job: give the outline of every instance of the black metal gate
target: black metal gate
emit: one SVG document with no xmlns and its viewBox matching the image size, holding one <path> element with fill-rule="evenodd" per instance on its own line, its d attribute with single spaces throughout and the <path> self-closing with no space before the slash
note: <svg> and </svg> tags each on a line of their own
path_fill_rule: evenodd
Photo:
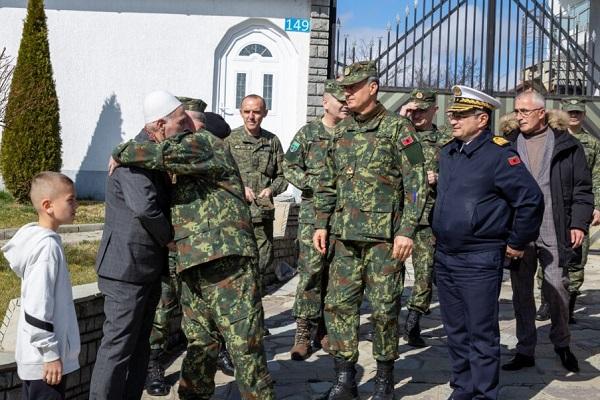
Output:
<svg viewBox="0 0 600 400">
<path fill-rule="evenodd" d="M 600 88 L 597 78 L 600 74 L 600 69 L 595 56 L 595 33 L 590 27 L 590 2 L 581 0 L 576 7 L 561 8 L 553 0 L 411 0 L 403 16 L 396 15 L 394 28 L 390 22 L 384 34 L 377 38 L 349 38 L 338 23 L 336 31 L 335 59 L 332 65 L 331 75 L 336 76 L 341 73 L 343 67 L 355 61 L 369 59 L 377 61 L 381 85 L 388 90 L 392 89 L 406 90 L 416 87 L 428 87 L 445 90 L 456 84 L 464 84 L 496 94 L 512 94 L 527 85 L 547 94 L 578 94 L 588 96 L 599 96 Z"/>
</svg>

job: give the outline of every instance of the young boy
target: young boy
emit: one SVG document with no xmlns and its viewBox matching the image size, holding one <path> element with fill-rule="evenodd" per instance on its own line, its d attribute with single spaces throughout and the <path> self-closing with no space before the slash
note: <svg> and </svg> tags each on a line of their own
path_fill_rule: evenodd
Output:
<svg viewBox="0 0 600 400">
<path fill-rule="evenodd" d="M 78 357 L 80 349 L 80 340 L 77 319 L 73 302 L 70 278 L 60 237 L 56 232 L 60 225 L 72 223 L 78 205 L 72 180 L 62 174 L 54 172 L 41 172 L 33 178 L 30 191 L 30 199 L 38 214 L 38 222 L 24 225 L 2 249 L 14 272 L 22 279 L 21 290 L 21 303 L 15 356 L 19 376 L 23 382 L 23 399 L 48 400 L 65 399 L 65 383 L 62 376 L 79 369 Z"/>
</svg>

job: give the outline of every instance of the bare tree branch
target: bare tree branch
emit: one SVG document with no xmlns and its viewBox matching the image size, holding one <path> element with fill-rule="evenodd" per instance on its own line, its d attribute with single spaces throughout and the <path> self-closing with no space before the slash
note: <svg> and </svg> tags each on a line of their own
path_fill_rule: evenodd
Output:
<svg viewBox="0 0 600 400">
<path fill-rule="evenodd" d="M 6 107 L 8 99 L 12 74 L 14 70 L 13 59 L 6 54 L 6 48 L 3 48 L 0 54 L 0 126 L 5 127 L 5 115 Z"/>
</svg>

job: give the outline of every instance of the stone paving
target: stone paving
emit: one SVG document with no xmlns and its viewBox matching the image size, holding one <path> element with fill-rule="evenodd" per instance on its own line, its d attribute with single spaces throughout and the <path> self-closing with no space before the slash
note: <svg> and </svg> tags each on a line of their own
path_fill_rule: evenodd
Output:
<svg viewBox="0 0 600 400">
<path fill-rule="evenodd" d="M 536 366 L 512 373 L 501 372 L 500 400 L 522 399 L 565 400 L 600 399 L 600 256 L 591 255 L 586 269 L 586 281 L 576 309 L 577 324 L 572 325 L 572 348 L 579 360 L 581 372 L 577 374 L 569 373 L 563 369 L 548 339 L 549 322 L 538 322 L 538 341 Z M 322 399 L 334 380 L 333 361 L 324 351 L 315 352 L 306 362 L 291 361 L 288 353 L 293 341 L 295 325 L 290 313 L 294 299 L 297 277 L 278 288 L 272 288 L 273 292 L 264 299 L 266 322 L 272 334 L 265 342 L 269 369 L 275 381 L 276 398 L 288 400 Z M 446 339 L 440 319 L 439 304 L 434 296 L 431 314 L 422 319 L 424 338 L 430 346 L 422 349 L 410 348 L 401 338 L 399 348 L 401 356 L 395 363 L 395 399 L 445 400 L 451 392 L 448 382 L 450 371 L 445 344 Z M 375 370 L 375 363 L 371 357 L 371 343 L 363 339 L 369 328 L 369 311 L 366 305 L 362 309 L 361 326 L 360 358 L 358 368 L 360 399 L 369 399 Z M 502 288 L 500 304 L 500 318 L 502 353 L 502 362 L 508 361 L 516 345 L 515 323 L 511 299 L 510 281 L 506 278 Z M 232 378 L 217 372 L 216 381 L 217 387 L 213 399 L 232 400 L 240 398 L 236 385 Z M 180 356 L 167 370 L 167 378 L 176 385 L 182 359 Z M 412 283 L 412 269 L 409 265 L 404 297 L 409 296 Z M 144 395 L 143 399 L 178 399 L 175 386 L 168 397 L 155 397 Z M 401 315 L 402 326 L 407 310 L 403 309 Z"/>
</svg>

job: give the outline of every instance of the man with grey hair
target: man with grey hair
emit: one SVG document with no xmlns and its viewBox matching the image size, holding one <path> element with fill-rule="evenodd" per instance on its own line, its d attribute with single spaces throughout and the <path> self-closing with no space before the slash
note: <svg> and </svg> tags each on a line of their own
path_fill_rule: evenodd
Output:
<svg viewBox="0 0 600 400">
<path fill-rule="evenodd" d="M 545 107 L 545 99 L 538 92 L 528 91 L 517 96 L 513 118 L 518 122 L 518 128 L 506 137 L 515 143 L 521 159 L 540 187 L 544 195 L 545 208 L 539 238 L 527 246 L 520 267 L 511 271 L 511 279 L 518 341 L 514 358 L 501 368 L 507 371 L 514 371 L 536 365 L 534 356 L 537 339 L 535 322 L 534 277 L 538 261 L 543 271 L 542 293 L 549 305 L 551 318 L 550 339 L 564 367 L 571 372 L 579 371 L 578 362 L 570 349 L 570 333 L 568 323 L 568 311 L 569 301 L 567 265 L 581 256 L 581 245 L 589 227 L 593 210 L 593 199 L 591 175 L 587 165 L 584 150 L 579 141 L 565 132 L 566 122 L 554 117 L 550 119 Z"/>
<path fill-rule="evenodd" d="M 147 365 L 150 352 L 149 340 L 155 309 L 160 297 L 160 277 L 167 273 L 167 246 L 173 239 L 170 217 L 170 200 L 167 174 L 134 167 L 116 169 L 107 179 L 105 222 L 103 234 L 96 262 L 96 269 L 98 276 L 98 287 L 104 298 L 104 311 L 106 318 L 103 327 L 103 337 L 97 355 L 90 386 L 90 400 L 140 399 L 147 370 L 141 366 Z M 172 134 L 188 128 L 188 119 L 180 102 L 166 92 L 158 91 L 149 94 L 144 100 L 144 111 L 145 127 L 134 140 L 138 143 L 159 141 Z"/>
</svg>

